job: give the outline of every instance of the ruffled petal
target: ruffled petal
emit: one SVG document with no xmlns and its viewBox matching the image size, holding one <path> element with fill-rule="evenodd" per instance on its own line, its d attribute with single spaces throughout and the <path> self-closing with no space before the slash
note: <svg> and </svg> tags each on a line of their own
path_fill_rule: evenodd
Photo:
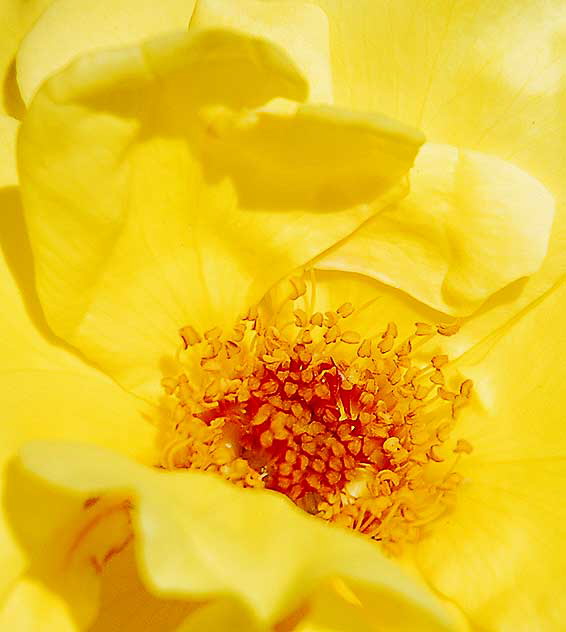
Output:
<svg viewBox="0 0 566 632">
<path fill-rule="evenodd" d="M 566 270 L 566 132 L 564 112 L 566 97 L 564 38 L 566 8 L 560 0 L 518 3 L 513 0 L 460 2 L 442 1 L 431 3 L 409 0 L 392 3 L 372 0 L 362 0 L 354 5 L 346 0 L 314 0 L 326 12 L 330 20 L 335 100 L 340 105 L 378 111 L 423 129 L 429 141 L 482 152 L 512 163 L 541 182 L 554 196 L 557 202 L 556 215 L 547 256 L 541 269 L 526 281 L 517 282 L 492 297 L 478 315 L 473 326 L 479 339 L 503 324 L 550 288 Z"/>
<path fill-rule="evenodd" d="M 249 611 L 233 600 L 219 598 L 203 605 L 190 615 L 186 619 L 174 632 L 200 632 L 204 630 L 208 632 L 224 632 L 228 630 L 240 630 L 248 632 L 271 632 L 273 628 L 257 621 Z"/>
<path fill-rule="evenodd" d="M 330 64 L 329 28 L 327 14 L 310 2 L 264 2 L 256 0 L 199 0 L 191 21 L 191 31 L 206 28 L 233 28 L 248 34 L 266 37 L 282 47 L 309 81 L 310 89 L 309 97 L 312 102 L 329 103 L 333 102 L 332 85 L 332 72 Z"/>
<path fill-rule="evenodd" d="M 260 297 L 279 278 L 344 237 L 385 204 L 400 175 L 409 168 L 423 139 L 420 133 L 382 118 L 295 104 L 308 94 L 304 79 L 283 52 L 269 42 L 235 32 L 214 30 L 165 38 L 138 47 L 84 58 L 50 80 L 35 98 L 21 131 L 19 150 L 23 196 L 37 272 L 38 292 L 52 328 L 129 388 L 145 394 L 157 395 L 162 372 L 174 372 L 179 328 L 189 324 L 200 330 L 232 323 L 239 312 Z M 278 96 L 278 107 L 255 110 Z M 362 159 L 366 153 L 374 158 L 368 166 Z"/>
<path fill-rule="evenodd" d="M 152 632 L 178 632 L 177 628 L 182 625 L 190 614 L 203 604 L 179 599 L 163 599 L 151 594 L 140 580 L 133 548 L 131 544 L 119 555 L 115 555 L 105 566 L 101 575 L 101 590 L 98 615 L 88 632 L 106 632 L 117 630 L 121 632 L 137 632 L 148 629 Z"/>
<path fill-rule="evenodd" d="M 50 590 L 35 579 L 26 577 L 16 582 L 9 591 L 0 607 L 0 624 L 2 628 L 11 632 L 32 632 L 39 629 L 43 632 L 77 632 L 81 629 L 69 611 L 66 602 L 57 593 Z"/>
<path fill-rule="evenodd" d="M 78 3 L 73 0 L 55 0 L 43 14 L 23 40 L 17 54 L 17 78 L 23 100 L 28 105 L 44 80 L 59 71 L 80 55 L 102 49 L 131 45 L 167 32 L 187 29 L 196 0 L 168 0 L 162 3 L 151 0 L 85 0 Z"/>
<path fill-rule="evenodd" d="M 452 614 L 423 587 L 404 574 L 398 565 L 384 557 L 373 543 L 345 530 L 328 526 L 298 509 L 282 496 L 271 492 L 243 490 L 210 475 L 188 471 L 172 473 L 149 469 L 112 453 L 89 446 L 51 442 L 35 442 L 24 448 L 21 454 L 22 470 L 32 473 L 39 486 L 76 503 L 81 499 L 97 497 L 103 499 L 126 493 L 131 498 L 136 551 L 141 576 L 151 592 L 161 596 L 187 597 L 193 599 L 221 596 L 230 597 L 247 609 L 261 625 L 273 624 L 299 606 L 322 581 L 335 576 L 344 577 L 368 592 L 376 605 L 382 603 L 385 611 L 391 599 L 410 620 L 419 622 L 419 629 L 456 629 Z M 16 514 L 13 525 L 24 538 L 25 530 Z M 86 560 L 90 557 L 86 550 L 76 554 Z"/>
<path fill-rule="evenodd" d="M 317 268 L 344 270 L 365 274 L 406 292 L 437 310 L 456 316 L 469 315 L 493 294 L 513 282 L 538 271 L 546 254 L 554 215 L 554 198 L 541 183 L 509 163 L 483 153 L 428 143 L 421 149 L 411 173 L 411 189 L 409 195 L 399 203 L 373 218 L 337 247 L 332 249 L 317 262 Z"/>
<path fill-rule="evenodd" d="M 416 560 L 424 574 L 437 590 L 457 602 L 479 628 L 505 632 L 540 629 L 557 632 L 563 628 L 566 612 L 562 592 L 563 577 L 566 566 L 566 512 L 562 492 L 566 483 L 566 436 L 564 432 L 564 398 L 566 338 L 564 334 L 564 315 L 566 311 L 566 286 L 564 282 L 503 333 L 496 333 L 460 359 L 456 366 L 463 374 L 474 380 L 476 396 L 472 405 L 464 408 L 454 431 L 472 444 L 474 452 L 460 462 L 457 469 L 465 478 L 459 490 L 454 511 L 448 518 L 435 526 L 429 538 L 422 541 L 416 552 Z"/>
<path fill-rule="evenodd" d="M 435 627 L 429 628 L 427 622 L 403 609 L 403 605 L 392 599 L 386 603 L 374 601 L 370 592 L 352 591 L 344 582 L 338 581 L 317 591 L 310 601 L 305 614 L 292 629 L 295 632 L 409 632 L 430 630 L 432 632 Z M 469 629 L 467 622 L 458 612 L 454 611 L 454 624 L 456 629 L 465 630 Z"/>
<path fill-rule="evenodd" d="M 53 0 L 4 0 L 0 6 L 0 114 L 9 113 L 13 116 L 21 105 L 21 99 L 17 88 L 14 65 L 16 52 L 22 38 L 32 26 L 34 22 L 49 5 Z"/>
</svg>

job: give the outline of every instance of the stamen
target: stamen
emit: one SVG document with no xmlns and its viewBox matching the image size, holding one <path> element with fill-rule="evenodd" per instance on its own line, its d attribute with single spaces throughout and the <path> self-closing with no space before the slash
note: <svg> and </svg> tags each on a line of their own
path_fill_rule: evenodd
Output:
<svg viewBox="0 0 566 632">
<path fill-rule="evenodd" d="M 291 279 L 288 297 L 270 318 L 261 317 L 259 308 L 253 305 L 226 335 L 217 327 L 200 334 L 188 325 L 180 330 L 183 346 L 191 356 L 186 373 L 163 379 L 164 390 L 176 403 L 166 437 L 161 466 L 168 469 L 189 468 L 211 471 L 242 487 L 263 487 L 284 493 L 306 511 L 329 521 L 344 525 L 382 542 L 391 553 L 399 552 L 403 544 L 423 538 L 432 524 L 450 509 L 461 478 L 454 470 L 461 456 L 473 451 L 466 439 L 450 440 L 458 412 L 471 397 L 472 383 L 469 379 L 455 385 L 446 354 L 431 355 L 427 365 L 420 360 L 430 339 L 456 334 L 460 323 L 440 324 L 416 323 L 414 331 L 399 341 L 398 325 L 391 321 L 379 335 L 363 337 L 350 323 L 360 311 L 347 301 L 333 311 L 316 311 L 315 278 L 312 274 Z"/>
</svg>

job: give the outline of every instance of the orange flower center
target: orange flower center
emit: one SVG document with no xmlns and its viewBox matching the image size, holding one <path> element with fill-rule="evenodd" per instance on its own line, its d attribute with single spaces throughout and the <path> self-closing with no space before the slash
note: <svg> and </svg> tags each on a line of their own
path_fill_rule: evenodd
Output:
<svg viewBox="0 0 566 632">
<path fill-rule="evenodd" d="M 218 327 L 201 336 L 190 326 L 181 330 L 189 370 L 179 376 L 162 380 L 166 392 L 177 400 L 161 464 L 168 469 L 193 468 L 217 473 L 240 486 L 268 488 L 283 493 L 308 512 L 352 528 L 381 541 L 395 553 L 404 542 L 420 540 L 429 526 L 452 506 L 461 477 L 453 470 L 461 454 L 472 450 L 467 440 L 450 441 L 457 413 L 470 397 L 472 384 L 468 379 L 449 389 L 444 371 L 450 366 L 446 355 L 435 355 L 423 361 L 422 349 L 434 336 L 456 334 L 458 325 L 430 325 L 418 322 L 410 336 L 399 342 L 397 326 L 391 322 L 377 337 L 365 338 L 346 326 L 356 311 L 349 302 L 325 314 L 296 306 L 308 289 L 305 280 L 293 278 L 291 295 L 274 318 L 263 319 L 258 308 L 251 308 L 226 336 Z M 283 323 L 284 310 L 292 312 L 292 318 Z"/>
</svg>

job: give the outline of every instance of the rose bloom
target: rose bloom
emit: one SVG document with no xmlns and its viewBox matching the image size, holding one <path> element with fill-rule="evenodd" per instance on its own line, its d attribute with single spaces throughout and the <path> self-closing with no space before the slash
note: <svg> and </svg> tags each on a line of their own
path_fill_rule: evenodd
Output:
<svg viewBox="0 0 566 632">
<path fill-rule="evenodd" d="M 440 2 L 203 0 L 197 4 L 176 0 L 4 1 L 0 11 L 0 66 L 5 96 L 0 118 L 2 451 L 3 497 L 0 527 L 2 630 L 59 632 L 128 630 L 193 631 L 562 630 L 566 612 L 563 601 L 566 447 L 563 420 L 565 366 L 564 49 L 566 11 L 560 2 Z"/>
</svg>

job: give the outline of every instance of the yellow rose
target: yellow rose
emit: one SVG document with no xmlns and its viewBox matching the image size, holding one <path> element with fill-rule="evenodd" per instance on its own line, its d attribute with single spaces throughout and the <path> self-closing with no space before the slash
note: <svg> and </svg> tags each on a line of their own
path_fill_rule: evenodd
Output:
<svg viewBox="0 0 566 632">
<path fill-rule="evenodd" d="M 4 208 L 2 295 L 3 522 L 0 528 L 4 628 L 12 630 L 323 630 L 560 629 L 564 613 L 561 604 L 564 444 L 561 429 L 564 274 L 562 190 L 563 186 L 560 33 L 563 10 L 534 2 L 529 9 L 490 5 L 422 7 L 417 3 L 355 5 L 319 0 L 322 8 L 290 2 L 200 2 L 195 12 L 183 3 L 52 3 L 18 46 L 17 78 L 22 100 L 18 103 L 13 73 L 6 78 L 6 111 L 22 118 L 15 166 L 17 120 L 1 120 L 0 198 Z M 11 31 L 0 51 L 1 70 L 10 67 L 18 42 L 42 7 L 10 2 L 5 7 Z M 428 134 L 407 185 L 406 177 L 423 140 L 416 127 Z M 192 15 L 189 33 L 153 36 L 184 27 Z M 547 256 L 554 205 L 550 190 L 559 202 Z M 299 429 L 304 411 L 313 425 Z"/>
</svg>

